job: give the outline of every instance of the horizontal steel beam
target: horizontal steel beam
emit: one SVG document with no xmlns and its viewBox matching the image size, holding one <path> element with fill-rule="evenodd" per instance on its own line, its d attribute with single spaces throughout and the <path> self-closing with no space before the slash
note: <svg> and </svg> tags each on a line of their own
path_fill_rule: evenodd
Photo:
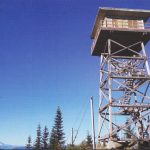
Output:
<svg viewBox="0 0 150 150">
<path fill-rule="evenodd" d="M 145 76 L 147 77 L 141 76 L 111 76 L 111 78 L 125 79 L 141 79 L 150 80 L 150 76 Z"/>
<path fill-rule="evenodd" d="M 136 105 L 136 104 L 131 105 L 125 104 L 113 104 L 110 106 L 115 107 L 130 107 L 141 108 L 139 107 L 146 108 L 150 108 L 150 104 L 140 104 Z"/>
<path fill-rule="evenodd" d="M 125 59 L 135 59 L 144 60 L 148 58 L 144 56 L 140 57 L 135 55 L 136 56 L 119 56 L 113 55 L 115 56 L 109 56 L 112 58 Z M 106 53 L 101 53 L 101 55 L 102 55 L 106 56 L 110 54 Z"/>
</svg>

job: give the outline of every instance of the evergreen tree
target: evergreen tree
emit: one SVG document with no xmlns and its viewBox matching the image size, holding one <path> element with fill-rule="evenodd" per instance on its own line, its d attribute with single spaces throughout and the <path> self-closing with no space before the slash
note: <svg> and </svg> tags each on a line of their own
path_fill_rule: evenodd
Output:
<svg viewBox="0 0 150 150">
<path fill-rule="evenodd" d="M 48 137 L 49 135 L 48 128 L 45 126 L 43 133 L 42 140 L 42 149 L 44 150 L 48 150 Z"/>
<path fill-rule="evenodd" d="M 32 145 L 31 136 L 29 136 L 27 142 L 26 148 L 27 150 L 31 150 L 32 148 L 31 143 Z"/>
<path fill-rule="evenodd" d="M 41 136 L 41 128 L 40 123 L 37 128 L 37 135 L 35 143 L 35 147 L 34 145 L 35 149 L 36 150 L 41 150 L 42 148 L 42 146 L 41 141 L 42 143 Z"/>
<path fill-rule="evenodd" d="M 54 125 L 51 132 L 50 141 L 50 150 L 60 150 L 64 149 L 65 140 L 63 139 L 65 138 L 64 135 L 65 135 L 63 129 L 63 122 L 62 113 L 59 107 L 58 106 L 56 113 Z"/>
<path fill-rule="evenodd" d="M 56 139 L 56 134 L 54 128 L 54 126 L 51 131 L 49 145 L 49 150 L 56 150 L 56 142 L 57 144 Z"/>
<path fill-rule="evenodd" d="M 90 136 L 88 132 L 86 139 L 86 145 L 87 149 L 91 150 L 93 146 L 92 145 L 92 139 L 91 134 Z"/>
</svg>

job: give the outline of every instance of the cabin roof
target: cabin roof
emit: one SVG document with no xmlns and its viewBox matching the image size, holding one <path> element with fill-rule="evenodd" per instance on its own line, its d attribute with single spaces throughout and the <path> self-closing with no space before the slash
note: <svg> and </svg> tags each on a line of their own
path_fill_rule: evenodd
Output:
<svg viewBox="0 0 150 150">
<path fill-rule="evenodd" d="M 92 32 L 91 37 L 93 39 L 96 33 L 99 23 L 100 20 L 102 20 L 106 17 L 118 17 L 118 18 L 120 17 L 138 19 L 143 19 L 145 23 L 147 21 L 150 16 L 150 10 L 133 9 L 117 8 L 101 7 L 100 7 L 98 10 L 98 13 L 96 17 Z"/>
</svg>

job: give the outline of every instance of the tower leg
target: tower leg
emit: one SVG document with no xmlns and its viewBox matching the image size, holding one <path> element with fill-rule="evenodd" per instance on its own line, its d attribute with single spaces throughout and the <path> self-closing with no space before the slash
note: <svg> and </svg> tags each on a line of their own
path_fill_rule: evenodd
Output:
<svg viewBox="0 0 150 150">
<path fill-rule="evenodd" d="M 113 129 L 112 124 L 112 106 L 111 108 L 112 100 L 112 95 L 111 97 L 112 93 L 111 88 L 112 87 L 111 82 L 111 41 L 112 40 L 108 39 L 108 58 L 109 56 L 108 61 L 108 81 L 109 95 L 109 132 L 110 140 L 112 140 L 112 129 L 113 131 L 112 127 Z"/>
</svg>

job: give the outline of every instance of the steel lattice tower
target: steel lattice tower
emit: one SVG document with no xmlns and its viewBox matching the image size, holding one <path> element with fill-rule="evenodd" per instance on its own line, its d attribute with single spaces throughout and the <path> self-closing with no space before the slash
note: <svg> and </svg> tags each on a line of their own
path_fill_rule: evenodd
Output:
<svg viewBox="0 0 150 150">
<path fill-rule="evenodd" d="M 149 88 L 150 84 L 150 71 L 147 54 L 146 53 L 145 46 L 150 38 L 150 24 L 147 23 L 147 21 L 150 16 L 150 11 L 148 10 L 119 9 L 113 8 L 100 8 L 98 12 L 91 37 L 93 40 L 93 42 L 91 50 L 92 56 L 96 56 L 100 57 L 100 73 L 99 96 L 99 121 L 98 138 L 101 143 L 105 141 L 109 148 L 113 148 L 125 145 L 131 146 L 141 141 L 146 141 L 150 140 L 150 96 L 149 98 L 150 92 Z"/>
</svg>

